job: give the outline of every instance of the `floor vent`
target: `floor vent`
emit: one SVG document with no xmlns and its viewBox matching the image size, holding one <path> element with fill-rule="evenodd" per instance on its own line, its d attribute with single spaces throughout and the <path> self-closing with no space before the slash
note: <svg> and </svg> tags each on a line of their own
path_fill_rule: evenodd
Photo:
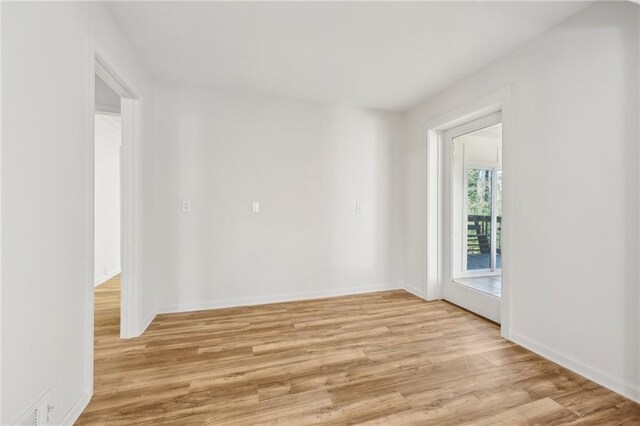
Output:
<svg viewBox="0 0 640 426">
<path fill-rule="evenodd" d="M 47 401 L 47 397 L 50 391 L 47 391 L 25 412 L 14 422 L 12 424 L 20 426 L 42 426 L 50 424 L 48 420 L 51 405 Z"/>
<path fill-rule="evenodd" d="M 42 424 L 39 420 L 40 414 L 41 416 L 41 412 L 40 408 L 36 408 L 36 409 L 30 412 L 32 413 L 28 415 L 26 419 L 24 419 L 20 425 L 23 426 L 38 426 Z"/>
</svg>

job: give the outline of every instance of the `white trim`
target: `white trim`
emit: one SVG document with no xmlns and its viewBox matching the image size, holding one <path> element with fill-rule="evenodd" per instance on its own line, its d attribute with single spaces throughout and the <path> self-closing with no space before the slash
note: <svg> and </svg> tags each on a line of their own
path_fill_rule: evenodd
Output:
<svg viewBox="0 0 640 426">
<path fill-rule="evenodd" d="M 426 300 L 426 299 L 422 293 L 418 288 L 411 286 L 406 285 L 402 288 L 406 291 L 411 294 L 420 298 L 424 300 Z"/>
<path fill-rule="evenodd" d="M 640 199 L 640 172 L 637 177 L 638 181 L 636 182 L 638 190 L 638 199 Z M 638 134 L 640 137 L 640 111 L 638 111 L 637 119 L 639 127 L 638 130 Z M 638 247 L 640 250 L 640 228 L 639 226 L 636 237 L 638 238 Z M 636 8 L 637 14 L 638 24 L 640 24 L 640 8 Z M 640 150 L 638 150 L 637 158 L 636 160 L 640 166 Z M 640 278 L 640 258 L 637 264 L 638 271 L 638 275 Z M 640 98 L 640 80 L 638 83 L 638 93 L 635 94 Z M 640 306 L 640 291 L 638 294 L 638 306 Z M 640 341 L 640 327 L 638 327 L 638 338 Z M 637 379 L 640 384 L 640 372 L 639 370 Z M 638 43 L 638 54 L 640 54 L 640 43 Z M 640 4 L 640 0 L 631 0 L 633 1 Z M 636 284 L 640 286 L 640 283 Z M 640 216 L 638 219 L 640 220 Z"/>
<path fill-rule="evenodd" d="M 122 271 L 121 288 L 121 338 L 130 338 L 139 336 L 145 330 L 141 329 L 140 289 L 142 262 L 142 148 L 141 121 L 142 117 L 141 108 L 141 100 L 122 98 L 121 182 L 121 267 Z"/>
<path fill-rule="evenodd" d="M 557 351 L 533 339 L 530 339 L 516 332 L 511 332 L 511 341 L 551 361 L 576 373 L 611 390 L 636 402 L 640 403 L 640 387 L 631 383 L 614 378 L 609 375 L 560 352 Z"/>
<path fill-rule="evenodd" d="M 422 287 L 427 300 L 439 299 L 443 297 L 444 259 L 443 252 L 445 248 L 443 231 L 444 209 L 443 145 L 443 132 L 473 120 L 501 111 L 503 127 L 503 158 L 509 158 L 504 155 L 512 150 L 512 139 L 511 85 L 509 85 L 470 102 L 463 106 L 426 122 L 426 203 L 426 231 L 423 237 L 423 256 Z M 508 264 L 512 264 L 514 256 L 512 248 L 515 236 L 511 230 L 510 222 L 514 215 L 513 193 L 511 188 L 515 187 L 514 177 L 509 172 L 509 165 L 502 170 L 508 177 L 503 184 L 503 254 L 501 316 L 501 335 L 509 340 L 511 319 L 511 298 L 510 285 L 514 281 Z"/>
<path fill-rule="evenodd" d="M 440 188 L 441 181 L 439 177 L 441 173 L 442 153 L 442 133 L 434 129 L 427 128 L 426 170 L 425 176 L 426 184 L 426 233 L 422 244 L 424 264 L 422 273 L 423 281 L 421 285 L 425 300 L 436 300 L 442 298 L 441 277 L 442 267 L 441 263 L 442 259 L 442 229 L 441 225 L 442 217 L 442 192 Z"/>
<path fill-rule="evenodd" d="M 2 365 L 4 365 L 2 361 L 2 335 L 5 333 L 2 333 L 2 308 L 1 310 L 2 302 L 2 287 L 1 273 L 0 276 L 0 392 L 1 394 L 2 372 Z M 2 149 L 2 98 L 1 96 L 2 92 L 2 62 L 1 58 L 2 56 L 0 53 L 0 163 L 1 165 Z M 2 269 L 2 252 L 1 243 L 2 239 L 1 218 L 2 214 L 1 191 L 0 192 L 0 272 Z M 3 408 L 2 396 L 0 394 L 0 423 L 2 422 Z M 0 24 L 2 21 L 2 3 L 0 0 Z M 1 35 L 2 31 L 0 31 L 0 46 L 2 46 L 1 39 Z M 2 186 L 0 178 L 0 189 Z"/>
<path fill-rule="evenodd" d="M 141 326 L 142 333 L 140 334 L 144 333 L 149 326 L 153 321 L 155 318 L 157 314 L 155 311 L 152 311 L 142 322 L 142 328 Z"/>
<path fill-rule="evenodd" d="M 102 50 L 98 48 L 94 40 L 90 39 L 88 69 L 89 90 L 88 121 L 90 123 L 88 136 L 89 144 L 87 163 L 89 172 L 92 179 L 95 173 L 94 143 L 96 106 L 95 101 L 95 74 L 99 75 L 112 89 L 122 97 L 121 118 L 122 122 L 121 159 L 121 265 L 122 272 L 121 289 L 121 338 L 138 337 L 144 330 L 142 326 L 139 293 L 142 274 L 142 189 L 142 100 L 123 78 L 124 74 L 114 69 Z M 91 254 L 88 264 L 87 273 L 85 348 L 85 392 L 90 400 L 93 393 L 94 293 L 94 239 L 95 206 L 94 201 L 94 185 L 88 185 L 87 225 L 89 230 L 86 251 Z"/>
<path fill-rule="evenodd" d="M 88 233 L 87 245 L 86 250 L 90 254 L 87 272 L 88 276 L 88 282 L 93 282 L 95 279 L 95 203 L 94 195 L 95 197 L 95 77 L 96 73 L 95 52 L 95 45 L 91 39 L 89 53 L 89 67 L 88 71 L 90 84 L 89 89 L 89 109 L 88 120 L 90 124 L 87 137 L 89 142 L 88 156 L 87 160 L 89 169 L 90 184 L 86 186 L 88 191 L 87 199 L 89 204 L 87 221 Z M 86 324 L 85 333 L 85 354 L 84 358 L 85 384 L 84 394 L 89 395 L 89 400 L 93 392 L 94 336 L 94 287 L 93 285 L 87 289 L 85 305 Z"/>
<path fill-rule="evenodd" d="M 454 281 L 460 278 L 469 278 L 484 277 L 488 277 L 501 276 L 501 270 L 492 271 L 491 269 L 479 269 L 475 270 L 468 270 L 463 273 L 456 275 L 451 279 Z"/>
<path fill-rule="evenodd" d="M 318 291 L 253 298 L 227 299 L 193 303 L 183 303 L 160 306 L 157 314 L 186 312 L 244 306 L 249 306 L 276 303 L 309 300 L 322 298 L 353 295 L 374 292 L 394 290 L 404 290 L 403 286 L 398 284 L 380 284 L 375 285 Z"/>
<path fill-rule="evenodd" d="M 445 288 L 445 300 L 462 307 L 477 314 L 497 323 L 501 324 L 501 300 L 500 298 L 467 285 L 461 284 L 452 280 Z"/>
<path fill-rule="evenodd" d="M 77 420 L 80 416 L 89 403 L 91 399 L 91 393 L 83 392 L 81 396 L 74 404 L 65 414 L 59 422 L 58 425 L 73 425 Z"/>
<path fill-rule="evenodd" d="M 122 77 L 123 74 L 115 71 L 110 61 L 108 61 L 103 51 L 95 46 L 95 42 L 92 41 L 93 47 L 93 56 L 95 71 L 95 75 L 97 75 L 118 95 L 122 98 L 134 99 L 138 98 L 137 93 Z M 94 89 L 95 87 L 95 80 L 94 82 Z"/>
<path fill-rule="evenodd" d="M 501 153 L 502 187 L 502 210 L 503 214 L 501 228 L 501 299 L 501 336 L 510 340 L 512 317 L 512 285 L 516 282 L 510 265 L 514 265 L 515 252 L 513 243 L 516 239 L 512 221 L 515 216 L 515 200 L 516 174 L 510 172 L 514 162 L 508 161 L 505 168 L 505 158 L 509 159 L 514 158 L 510 153 L 516 150 L 516 145 L 513 130 L 513 116 L 511 98 L 511 87 L 509 86 L 501 92 L 502 112 L 502 144 Z M 505 264 L 505 254 L 507 262 Z"/>
<path fill-rule="evenodd" d="M 498 178 L 498 168 L 493 166 L 491 173 L 491 233 L 491 272 L 496 272 L 500 270 L 497 265 L 497 238 L 498 228 L 497 224 L 498 206 L 498 188 L 497 184 Z"/>
</svg>

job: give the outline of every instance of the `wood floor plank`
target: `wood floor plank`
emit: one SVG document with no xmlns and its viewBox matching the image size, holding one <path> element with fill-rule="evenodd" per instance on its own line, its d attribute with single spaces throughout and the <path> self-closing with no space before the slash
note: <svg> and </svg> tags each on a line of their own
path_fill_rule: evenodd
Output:
<svg viewBox="0 0 640 426">
<path fill-rule="evenodd" d="M 76 424 L 81 425 L 314 425 L 327 424 L 410 425 L 581 424 L 585 425 L 640 424 L 640 406 L 501 337 L 497 326 L 444 302 L 426 302 L 401 290 L 314 300 L 184 313 L 159 315 L 142 337 L 126 340 L 119 339 L 120 289 L 119 276 L 95 288 L 95 360 L 94 397 Z"/>
</svg>

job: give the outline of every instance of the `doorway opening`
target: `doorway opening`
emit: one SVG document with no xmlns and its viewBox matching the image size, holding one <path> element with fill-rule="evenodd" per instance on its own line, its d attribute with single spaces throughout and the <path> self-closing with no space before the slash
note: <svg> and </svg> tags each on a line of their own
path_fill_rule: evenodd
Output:
<svg viewBox="0 0 640 426">
<path fill-rule="evenodd" d="M 452 155 L 452 199 L 458 201 L 453 204 L 453 225 L 454 231 L 452 235 L 453 259 L 453 280 L 459 283 L 498 297 L 501 296 L 502 242 L 502 122 L 490 124 L 501 119 L 499 113 L 450 131 Z"/>
<path fill-rule="evenodd" d="M 89 290 L 88 294 L 85 348 L 85 389 L 88 395 L 93 395 L 94 345 L 98 342 L 103 342 L 104 338 L 94 339 L 106 330 L 116 339 L 136 337 L 142 333 L 154 316 L 141 319 L 140 294 L 142 257 L 142 100 L 123 75 L 115 70 L 96 47 L 92 43 L 91 56 L 92 65 L 89 75 L 91 83 L 89 110 L 90 124 L 89 128 L 87 165 L 94 184 L 88 186 L 88 221 L 93 232 L 89 233 L 87 241 L 87 251 L 94 254 L 87 270 Z M 109 174 L 107 189 L 96 187 L 103 171 Z M 99 318 L 106 308 L 113 314 L 107 324 Z M 104 250 L 102 238 L 108 239 L 109 250 Z M 107 208 L 110 220 L 102 222 L 101 215 L 105 215 Z M 112 141 L 99 146 L 103 137 Z M 120 135 L 118 148 L 114 140 Z"/>
<path fill-rule="evenodd" d="M 121 114 L 121 97 L 99 76 L 95 74 L 94 156 L 94 283 L 95 287 L 94 302 L 94 335 L 97 340 L 103 339 L 105 333 L 114 332 L 120 336 L 121 286 L 121 202 L 120 198 L 121 186 L 121 145 L 122 137 Z M 116 325 L 109 321 L 105 322 L 100 319 L 106 316 L 117 319 Z"/>
<path fill-rule="evenodd" d="M 449 184 L 448 188 L 450 204 L 450 223 L 448 235 L 451 249 L 451 279 L 445 290 L 445 298 L 497 322 L 502 292 L 502 187 L 503 183 L 502 166 L 502 114 L 497 112 L 452 128 L 444 133 L 445 146 L 450 160 Z"/>
</svg>

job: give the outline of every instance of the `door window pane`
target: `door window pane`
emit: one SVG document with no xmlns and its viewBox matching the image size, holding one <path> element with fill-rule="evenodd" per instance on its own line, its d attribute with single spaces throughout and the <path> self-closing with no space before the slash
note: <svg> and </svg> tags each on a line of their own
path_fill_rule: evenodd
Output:
<svg viewBox="0 0 640 426">
<path fill-rule="evenodd" d="M 498 170 L 496 173 L 496 193 L 497 202 L 496 204 L 497 218 L 496 255 L 496 269 L 502 269 L 502 171 Z"/>
<path fill-rule="evenodd" d="M 492 182 L 493 174 L 492 170 L 478 169 L 469 169 L 467 173 L 467 270 L 474 270 L 491 269 L 491 236 L 492 214 Z"/>
</svg>

